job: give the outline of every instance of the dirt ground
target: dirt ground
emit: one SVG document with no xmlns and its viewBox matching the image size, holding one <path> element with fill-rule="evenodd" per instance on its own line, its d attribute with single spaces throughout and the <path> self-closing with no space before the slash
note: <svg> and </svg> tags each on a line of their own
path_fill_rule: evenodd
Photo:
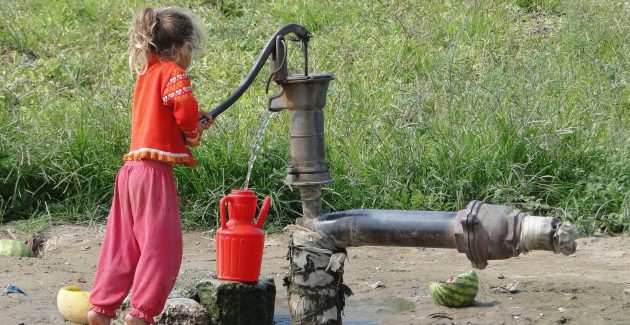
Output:
<svg viewBox="0 0 630 325">
<path fill-rule="evenodd" d="M 349 259 L 345 267 L 345 281 L 355 293 L 347 301 L 344 324 L 625 324 L 630 324 L 630 237 L 580 237 L 577 252 L 570 256 L 555 255 L 550 252 L 535 252 L 508 260 L 491 262 L 487 269 L 478 271 L 480 282 L 480 291 L 473 306 L 458 309 L 442 307 L 432 302 L 427 289 L 428 282 L 440 280 L 470 270 L 470 263 L 464 255 L 452 250 L 416 248 L 366 247 L 348 249 Z M 83 226 L 61 225 L 52 227 L 44 233 L 46 240 L 40 258 L 17 258 L 0 256 L 0 288 L 12 283 L 28 294 L 0 295 L 0 324 L 12 325 L 25 324 L 68 324 L 57 311 L 56 298 L 58 290 L 64 285 L 75 284 L 90 290 L 104 230 L 104 225 Z M 276 324 L 289 324 L 285 289 L 280 285 L 289 265 L 286 259 L 288 236 L 284 234 L 275 234 L 267 236 L 262 275 L 274 277 L 277 285 Z M 215 270 L 214 240 L 209 232 L 186 232 L 182 270 L 204 268 Z M 0 228 L 0 238 L 11 238 L 11 234 L 21 240 L 26 237 L 7 224 Z M 517 288 L 511 293 L 500 288 Z"/>
</svg>

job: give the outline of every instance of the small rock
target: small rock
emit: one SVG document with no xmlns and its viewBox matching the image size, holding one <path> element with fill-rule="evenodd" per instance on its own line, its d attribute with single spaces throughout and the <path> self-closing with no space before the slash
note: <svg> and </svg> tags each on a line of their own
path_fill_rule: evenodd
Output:
<svg viewBox="0 0 630 325">
<path fill-rule="evenodd" d="M 558 310 L 560 312 L 564 312 L 567 310 L 565 308 L 561 307 L 559 307 Z"/>
<path fill-rule="evenodd" d="M 205 325 L 210 322 L 210 318 L 205 308 L 199 303 L 193 299 L 183 298 L 175 298 L 167 300 L 162 313 L 155 318 L 156 324 L 175 325 Z"/>
<path fill-rule="evenodd" d="M 434 313 L 427 315 L 428 317 L 433 318 L 445 318 L 451 320 L 453 320 L 453 317 L 450 317 L 448 314 L 439 312 L 438 313 Z"/>
<path fill-rule="evenodd" d="M 519 290 L 517 287 L 519 283 L 520 282 L 517 282 L 513 283 L 509 283 L 509 284 L 505 286 L 501 286 L 491 287 L 492 290 L 497 292 L 514 294 L 519 292 Z"/>
<path fill-rule="evenodd" d="M 379 281 L 375 283 L 369 285 L 372 289 L 376 289 L 381 287 L 385 287 L 382 282 L 383 281 Z"/>
</svg>

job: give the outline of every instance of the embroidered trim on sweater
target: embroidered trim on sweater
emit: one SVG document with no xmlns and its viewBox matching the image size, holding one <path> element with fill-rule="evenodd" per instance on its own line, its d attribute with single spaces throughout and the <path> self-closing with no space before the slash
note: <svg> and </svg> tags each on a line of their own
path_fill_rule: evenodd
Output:
<svg viewBox="0 0 630 325">
<path fill-rule="evenodd" d="M 165 105 L 171 100 L 179 102 L 187 99 L 192 97 L 192 89 L 190 80 L 186 72 L 179 72 L 181 73 L 174 74 L 169 80 L 163 94 L 164 94 L 162 98 Z"/>
<path fill-rule="evenodd" d="M 125 155 L 123 159 L 125 161 L 148 159 L 156 160 L 172 164 L 183 164 L 190 167 L 193 167 L 197 165 L 197 161 L 191 156 L 185 153 L 173 153 L 157 149 L 151 148 L 141 148 L 130 152 Z"/>
</svg>

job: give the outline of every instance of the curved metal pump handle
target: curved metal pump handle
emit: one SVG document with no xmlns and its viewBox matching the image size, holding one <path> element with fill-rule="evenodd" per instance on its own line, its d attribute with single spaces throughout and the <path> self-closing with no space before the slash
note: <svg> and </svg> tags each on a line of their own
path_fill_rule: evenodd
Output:
<svg viewBox="0 0 630 325">
<path fill-rule="evenodd" d="M 236 102 L 251 84 L 262 68 L 265 62 L 270 55 L 276 51 L 277 38 L 282 37 L 287 34 L 294 33 L 303 42 L 305 51 L 307 42 L 308 42 L 311 36 L 310 32 L 303 26 L 296 24 L 287 24 L 278 30 L 270 39 L 249 73 L 239 86 L 227 99 L 208 113 L 214 118 L 215 118 Z M 306 62 L 306 51 L 305 53 L 305 74 L 307 70 Z"/>
</svg>

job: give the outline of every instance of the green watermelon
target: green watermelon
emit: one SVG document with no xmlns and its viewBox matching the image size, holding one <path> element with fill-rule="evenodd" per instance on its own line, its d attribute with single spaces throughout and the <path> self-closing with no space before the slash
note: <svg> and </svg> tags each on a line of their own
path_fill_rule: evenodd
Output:
<svg viewBox="0 0 630 325">
<path fill-rule="evenodd" d="M 470 271 L 451 278 L 446 282 L 431 282 L 429 285 L 429 291 L 434 301 L 441 305 L 449 307 L 462 307 L 470 305 L 474 300 L 478 291 L 478 279 L 477 275 L 474 271 Z"/>
<path fill-rule="evenodd" d="M 6 239 L 0 239 L 0 256 L 28 257 L 33 257 L 33 251 L 27 246 L 23 243 L 16 240 Z"/>
</svg>

